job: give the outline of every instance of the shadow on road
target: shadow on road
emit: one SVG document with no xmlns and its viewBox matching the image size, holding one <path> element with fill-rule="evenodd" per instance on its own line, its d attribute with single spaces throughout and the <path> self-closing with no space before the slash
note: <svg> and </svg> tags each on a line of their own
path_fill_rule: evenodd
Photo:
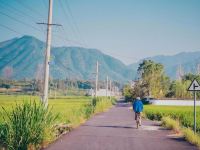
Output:
<svg viewBox="0 0 200 150">
<path fill-rule="evenodd" d="M 131 105 L 131 104 L 124 101 L 125 100 L 121 100 L 117 102 L 116 107 L 130 107 Z"/>
<path fill-rule="evenodd" d="M 126 126 L 120 126 L 106 125 L 81 125 L 84 126 L 97 127 L 110 128 L 118 128 L 131 129 L 138 129 L 136 127 Z"/>
</svg>

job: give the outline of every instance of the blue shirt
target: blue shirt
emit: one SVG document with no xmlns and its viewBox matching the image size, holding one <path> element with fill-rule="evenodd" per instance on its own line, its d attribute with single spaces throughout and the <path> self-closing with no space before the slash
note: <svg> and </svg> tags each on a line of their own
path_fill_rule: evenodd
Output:
<svg viewBox="0 0 200 150">
<path fill-rule="evenodd" d="M 136 99 L 133 104 L 133 108 L 134 112 L 142 112 L 143 110 L 143 102 L 142 104 L 141 100 L 138 100 Z"/>
</svg>

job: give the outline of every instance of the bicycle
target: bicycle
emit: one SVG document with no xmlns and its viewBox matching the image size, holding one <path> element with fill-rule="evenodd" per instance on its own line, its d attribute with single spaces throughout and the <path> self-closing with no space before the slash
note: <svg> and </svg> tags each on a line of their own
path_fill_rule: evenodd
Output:
<svg viewBox="0 0 200 150">
<path fill-rule="evenodd" d="M 141 113 L 139 112 L 134 114 L 136 115 L 136 122 L 137 128 L 138 130 L 139 126 L 141 126 Z"/>
</svg>

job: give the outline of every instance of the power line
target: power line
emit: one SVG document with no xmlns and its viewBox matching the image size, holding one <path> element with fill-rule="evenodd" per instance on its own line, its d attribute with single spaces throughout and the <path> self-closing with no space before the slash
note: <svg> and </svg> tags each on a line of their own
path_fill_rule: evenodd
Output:
<svg viewBox="0 0 200 150">
<path fill-rule="evenodd" d="M 21 35 L 22 34 L 17 31 L 9 27 L 2 24 L 0 24 L 0 26 L 8 30 Z"/>
<path fill-rule="evenodd" d="M 19 4 L 26 9 L 33 12 L 35 14 L 39 15 L 40 18 L 44 20 L 44 18 L 47 18 L 45 16 L 37 11 L 31 7 L 30 7 L 27 5 L 23 3 L 19 0 L 17 0 L 18 4 Z"/>
<path fill-rule="evenodd" d="M 45 0 L 42 0 L 43 2 L 44 7 L 47 9 L 48 9 L 48 8 L 47 4 Z"/>
<path fill-rule="evenodd" d="M 62 40 L 67 44 L 66 42 L 69 42 L 80 45 L 81 46 L 85 46 L 83 44 L 77 41 L 71 40 L 58 34 L 54 33 L 52 34 L 56 36 L 55 37 Z"/>
<path fill-rule="evenodd" d="M 61 10 L 64 12 L 62 14 L 64 15 L 67 20 L 68 18 L 68 25 L 69 25 L 71 29 L 74 34 L 74 35 L 78 36 L 78 35 L 75 29 L 71 23 L 71 22 L 68 16 L 66 9 L 65 9 L 63 4 L 61 0 L 58 1 L 58 2 L 61 8 Z M 64 28 L 62 28 L 66 35 L 67 35 L 67 33 Z"/>
<path fill-rule="evenodd" d="M 85 41 L 82 36 L 80 32 L 79 28 L 76 22 L 72 12 L 70 6 L 68 2 L 68 0 L 63 1 L 66 3 L 67 9 L 68 10 L 70 15 L 72 19 L 72 23 L 73 22 L 76 29 L 80 37 L 83 42 L 83 43 L 87 45 L 85 42 Z"/>
<path fill-rule="evenodd" d="M 30 24 L 26 23 L 11 16 L 6 14 L 5 13 L 0 11 L 0 14 L 5 16 L 15 21 L 24 25 L 32 28 L 40 32 L 41 32 L 41 30 L 35 27 Z"/>
<path fill-rule="evenodd" d="M 31 18 L 34 20 L 36 20 L 36 18 L 27 13 L 23 12 L 23 11 L 12 6 L 7 3 L 3 3 L 6 1 L 1 1 L 0 5 L 1 4 L 3 4 L 10 8 L 10 11 L 16 10 L 14 11 L 16 12 L 22 16 L 24 16 L 30 19 Z"/>
<path fill-rule="evenodd" d="M 86 45 L 84 41 L 83 39 L 82 41 L 82 38 L 78 28 L 77 29 L 77 25 L 76 25 L 71 11 L 68 5 L 67 5 L 67 9 L 65 9 L 63 4 L 61 0 L 59 1 L 58 1 L 61 8 L 65 17 L 69 20 L 69 25 L 71 29 L 76 36 L 81 42 L 82 44 L 83 42 L 85 46 Z M 61 28 L 64 30 L 65 34 L 67 34 L 64 28 Z M 69 13 L 69 17 L 67 11 L 65 10 L 68 10 Z M 70 17 L 69 19 L 70 15 L 72 19 L 70 21 Z M 65 2 L 67 1 L 63 1 Z M 66 4 L 68 3 L 64 3 Z"/>
</svg>

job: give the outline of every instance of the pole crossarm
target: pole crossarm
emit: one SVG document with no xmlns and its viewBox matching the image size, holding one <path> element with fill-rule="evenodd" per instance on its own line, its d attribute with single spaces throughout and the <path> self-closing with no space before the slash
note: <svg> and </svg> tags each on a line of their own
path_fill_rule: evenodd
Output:
<svg viewBox="0 0 200 150">
<path fill-rule="evenodd" d="M 44 25 L 57 26 L 63 26 L 61 24 L 49 23 L 45 23 L 41 22 L 40 24 L 39 22 L 35 24 Z"/>
</svg>

